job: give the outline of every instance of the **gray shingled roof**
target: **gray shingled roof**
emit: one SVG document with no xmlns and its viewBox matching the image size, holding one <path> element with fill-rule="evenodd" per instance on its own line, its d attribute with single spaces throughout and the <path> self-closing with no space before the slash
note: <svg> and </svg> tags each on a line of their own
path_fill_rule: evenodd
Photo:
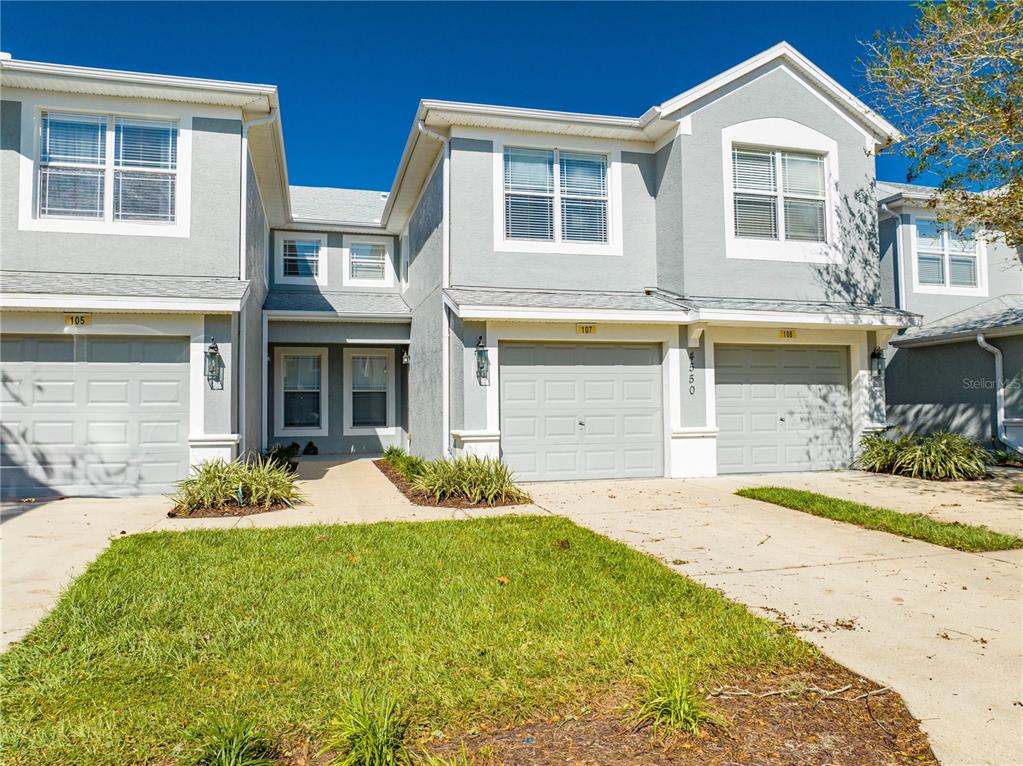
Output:
<svg viewBox="0 0 1023 766">
<path fill-rule="evenodd" d="M 937 191 L 937 187 L 904 183 L 884 181 L 877 181 L 876 186 L 876 195 L 879 200 L 887 199 L 896 195 L 902 195 L 919 198 L 932 196 Z"/>
<path fill-rule="evenodd" d="M 105 274 L 84 274 L 57 272 L 33 272 L 0 270 L 0 292 L 11 294 L 40 294 L 187 298 L 240 299 L 245 293 L 249 282 L 227 277 L 199 277 Z"/>
<path fill-rule="evenodd" d="M 641 292 L 614 292 L 531 290 L 504 290 L 480 288 L 449 288 L 445 292 L 458 306 L 492 306 L 522 308 L 581 309 L 614 310 L 679 311 L 680 307 L 652 294 Z"/>
<path fill-rule="evenodd" d="M 297 219 L 310 219 L 327 221 L 373 224 L 379 223 L 387 200 L 387 192 L 325 187 L 290 186 L 292 216 Z"/>
<path fill-rule="evenodd" d="M 924 344 L 953 339 L 957 337 L 970 337 L 979 332 L 1017 328 L 1023 333 L 1023 294 L 1013 294 L 993 298 L 961 311 L 933 321 L 921 327 L 911 329 L 891 342 L 894 346 Z"/>
<path fill-rule="evenodd" d="M 274 289 L 268 294 L 264 303 L 264 310 L 278 311 L 326 312 L 342 315 L 370 315 L 411 317 L 410 309 L 401 296 L 393 293 L 373 292 L 322 292 L 314 290 L 294 290 Z"/>
<path fill-rule="evenodd" d="M 699 309 L 713 309 L 743 311 L 763 311 L 820 314 L 845 313 L 861 316 L 899 316 L 911 320 L 918 318 L 917 314 L 896 308 L 884 306 L 855 304 L 840 302 L 778 300 L 710 297 L 687 296 L 679 296 L 676 300 L 683 306 Z"/>
</svg>

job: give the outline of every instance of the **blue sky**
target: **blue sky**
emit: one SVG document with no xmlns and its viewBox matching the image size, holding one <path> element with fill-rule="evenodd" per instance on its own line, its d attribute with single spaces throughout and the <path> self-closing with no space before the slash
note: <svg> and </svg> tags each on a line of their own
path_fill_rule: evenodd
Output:
<svg viewBox="0 0 1023 766">
<path fill-rule="evenodd" d="M 0 46 L 16 58 L 180 75 L 276 84 L 280 89 L 290 181 L 299 184 L 388 190 L 419 99 L 430 98 L 633 116 L 785 39 L 854 93 L 862 93 L 856 58 L 877 27 L 903 26 L 916 15 L 910 4 L 894 2 L 694 3 L 284 3 L 262 2 L 200 3 L 57 3 L 4 1 Z M 894 155 L 878 160 L 879 179 L 905 181 L 905 161 Z"/>
</svg>

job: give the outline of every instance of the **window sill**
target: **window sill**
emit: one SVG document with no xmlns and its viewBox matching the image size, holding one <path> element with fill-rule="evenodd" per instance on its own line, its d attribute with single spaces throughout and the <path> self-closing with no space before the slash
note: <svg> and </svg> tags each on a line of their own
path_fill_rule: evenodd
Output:
<svg viewBox="0 0 1023 766">
<path fill-rule="evenodd" d="M 344 436 L 395 436 L 398 432 L 397 426 L 375 427 L 363 427 L 345 426 L 343 433 Z"/>
<path fill-rule="evenodd" d="M 913 289 L 914 292 L 920 294 L 932 294 L 954 296 L 987 297 L 989 292 L 986 287 L 982 286 L 969 287 L 965 286 L 948 286 L 938 285 L 916 284 Z"/>
<path fill-rule="evenodd" d="M 343 286 L 357 288 L 361 287 L 378 288 L 390 288 L 394 286 L 394 281 L 390 279 L 352 279 L 351 278 L 343 280 Z"/>
<path fill-rule="evenodd" d="M 63 217 L 34 217 L 19 222 L 19 230 L 56 233 L 87 233 L 109 235 L 189 238 L 189 228 L 187 222 L 180 220 L 173 223 L 159 221 L 147 222 L 129 222 L 123 221 L 113 222 L 99 219 Z"/>
<path fill-rule="evenodd" d="M 297 285 L 326 287 L 327 283 L 325 279 L 318 277 L 302 277 L 284 276 L 276 276 L 275 283 L 281 285 Z"/>
<path fill-rule="evenodd" d="M 730 237 L 726 239 L 725 257 L 731 259 L 759 260 L 801 263 L 840 263 L 843 259 L 841 251 L 836 243 L 767 240 Z"/>
<path fill-rule="evenodd" d="M 283 428 L 275 430 L 274 435 L 276 437 L 305 436 L 328 436 L 328 430 L 325 428 Z"/>
<path fill-rule="evenodd" d="M 516 240 L 498 239 L 494 243 L 495 252 L 504 253 L 550 253 L 570 255 L 589 255 L 622 256 L 624 251 L 618 242 L 601 243 L 579 242 L 559 242 L 539 240 Z"/>
</svg>

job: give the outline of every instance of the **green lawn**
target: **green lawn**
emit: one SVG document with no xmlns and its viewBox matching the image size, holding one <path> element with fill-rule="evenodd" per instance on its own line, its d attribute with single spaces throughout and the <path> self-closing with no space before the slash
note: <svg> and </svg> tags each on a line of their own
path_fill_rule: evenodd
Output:
<svg viewBox="0 0 1023 766">
<path fill-rule="evenodd" d="M 922 514 L 906 513 L 862 504 L 806 491 L 781 487 L 764 486 L 740 489 L 735 493 L 741 496 L 767 502 L 819 516 L 928 542 L 957 550 L 974 552 L 1003 550 L 1023 547 L 1023 539 L 1014 536 L 993 531 L 985 527 L 937 520 Z"/>
<path fill-rule="evenodd" d="M 1021 485 L 1015 485 L 1012 489 L 1013 492 L 1019 493 L 1023 494 L 1023 484 L 1019 484 Z"/>
<path fill-rule="evenodd" d="M 670 570 L 656 560 L 558 518 L 508 517 L 467 521 L 152 533 L 118 539 L 70 588 L 53 611 L 24 642 L 0 656 L 3 708 L 0 743 L 6 764 L 139 764 L 173 756 L 173 748 L 201 718 L 222 710 L 241 711 L 274 735 L 322 736 L 341 699 L 353 688 L 386 690 L 401 696 L 420 727 L 469 726 L 482 721 L 509 723 L 589 701 L 658 668 L 690 667 L 705 679 L 735 668 L 795 665 L 811 660 L 815 650 L 773 624 Z"/>
</svg>

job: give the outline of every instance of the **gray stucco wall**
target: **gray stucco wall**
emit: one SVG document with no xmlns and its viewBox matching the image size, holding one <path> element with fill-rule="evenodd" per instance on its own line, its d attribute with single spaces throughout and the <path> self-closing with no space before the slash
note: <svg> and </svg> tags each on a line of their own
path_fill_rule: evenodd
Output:
<svg viewBox="0 0 1023 766">
<path fill-rule="evenodd" d="M 289 290 L 307 290 L 317 292 L 325 291 L 334 292 L 367 292 L 396 293 L 400 291 L 399 276 L 399 255 L 397 238 L 390 236 L 385 237 L 390 243 L 390 253 L 394 276 L 393 285 L 385 287 L 377 287 L 361 285 L 344 285 L 344 265 L 343 248 L 345 236 L 358 238 L 359 234 L 347 234 L 343 232 L 326 232 L 327 240 L 326 267 L 327 280 L 325 285 L 309 285 L 282 283 L 281 286 Z M 283 237 L 299 237 L 303 234 L 325 234 L 314 230 L 304 230 L 300 232 L 284 230 L 273 230 L 271 237 L 271 243 L 269 277 L 271 285 L 278 285 L 276 277 L 277 267 L 273 260 L 277 254 L 276 239 Z M 371 237 L 385 236 L 375 234 Z"/>
<path fill-rule="evenodd" d="M 799 83 L 773 65 L 750 74 L 729 93 L 709 103 L 697 105 L 691 115 L 691 135 L 681 135 L 681 174 L 687 191 L 683 198 L 685 292 L 691 295 L 787 299 L 874 302 L 879 298 L 876 205 L 873 192 L 874 168 L 873 157 L 866 155 L 862 134 Z M 794 119 L 834 140 L 838 146 L 838 229 L 845 262 L 835 265 L 725 258 L 725 194 L 722 159 L 722 129 L 746 121 L 767 118 Z"/>
<path fill-rule="evenodd" d="M 486 337 L 486 322 L 465 322 L 453 338 L 454 342 L 452 361 L 452 391 L 457 393 L 461 401 L 461 426 L 455 426 L 468 430 L 480 430 L 486 428 L 487 386 L 497 384 L 497 371 L 491 368 L 489 381 L 481 382 L 476 375 L 476 344 L 480 336 Z"/>
<path fill-rule="evenodd" d="M 278 443 L 289 444 L 296 441 L 303 450 L 309 441 L 313 442 L 321 455 L 378 454 L 387 446 L 403 446 L 408 423 L 407 368 L 401 364 L 402 347 L 381 344 L 380 348 L 392 348 L 394 353 L 395 375 L 395 414 L 398 427 L 394 435 L 370 436 L 344 436 L 345 409 L 345 399 L 343 383 L 343 345 L 332 345 L 328 346 L 328 436 L 309 436 L 275 435 L 275 404 L 273 395 L 268 397 L 268 441 L 270 445 Z M 273 360 L 275 347 L 291 345 L 307 345 L 307 343 L 291 344 L 271 344 L 269 352 L 268 379 L 272 388 L 275 374 Z"/>
<path fill-rule="evenodd" d="M 412 453 L 432 459 L 442 456 L 450 438 L 444 431 L 442 404 L 443 346 L 447 339 L 447 322 L 441 289 L 443 244 L 443 170 L 438 165 L 409 221 L 409 288 L 403 296 L 413 311 L 409 350 L 409 448 Z"/>
<path fill-rule="evenodd" d="M 657 286 L 681 294 L 685 294 L 685 273 L 683 263 L 683 231 L 684 225 L 683 184 L 681 158 L 681 143 L 677 137 L 655 154 L 657 183 L 655 204 L 656 223 Z"/>
<path fill-rule="evenodd" d="M 238 276 L 240 169 L 240 120 L 196 117 L 192 118 L 190 237 L 177 237 L 19 231 L 18 224 L 20 157 L 22 151 L 31 152 L 32 147 L 21 147 L 21 121 L 31 117 L 22 113 L 21 102 L 8 100 L 2 103 L 2 158 L 0 162 L 0 235 L 3 241 L 3 268 L 13 270 L 84 273 L 165 274 L 212 276 Z"/>
<path fill-rule="evenodd" d="M 623 255 L 583 255 L 559 252 L 553 253 L 494 252 L 493 141 L 457 138 L 451 140 L 451 213 L 450 276 L 452 285 L 598 290 L 638 290 L 654 284 L 656 279 L 656 245 L 654 197 L 656 188 L 656 170 L 653 153 L 622 151 Z"/>
<path fill-rule="evenodd" d="M 958 343 L 919 348 L 898 349 L 888 364 L 886 372 L 887 406 L 888 423 L 905 431 L 927 433 L 939 430 L 955 431 L 986 444 L 996 436 L 994 357 L 971 340 Z M 1006 383 L 1006 415 L 1010 418 L 1023 418 L 1023 335 L 988 339 L 1002 350 Z"/>
<path fill-rule="evenodd" d="M 244 420 L 241 424 L 242 438 L 240 453 L 259 451 L 261 447 L 262 429 L 261 413 L 262 407 L 262 356 L 263 352 L 262 325 L 262 306 L 267 290 L 267 269 L 269 242 L 267 223 L 255 174 L 250 159 L 247 162 L 246 238 L 246 277 L 250 282 L 248 294 L 239 319 L 240 326 L 244 327 L 244 340 L 243 357 L 240 364 L 245 366 L 244 389 L 239 392 L 244 402 Z"/>
<path fill-rule="evenodd" d="M 215 339 L 223 362 L 223 382 L 212 388 L 208 381 L 204 384 L 204 416 L 205 430 L 207 434 L 226 434 L 235 433 L 237 396 L 236 338 L 237 334 L 237 321 L 233 315 L 205 315 L 205 342 L 208 346 Z"/>
<path fill-rule="evenodd" d="M 899 307 L 900 296 L 898 287 L 900 279 L 897 236 L 898 224 L 897 220 L 889 217 L 879 222 L 879 267 L 882 305 Z"/>
</svg>

